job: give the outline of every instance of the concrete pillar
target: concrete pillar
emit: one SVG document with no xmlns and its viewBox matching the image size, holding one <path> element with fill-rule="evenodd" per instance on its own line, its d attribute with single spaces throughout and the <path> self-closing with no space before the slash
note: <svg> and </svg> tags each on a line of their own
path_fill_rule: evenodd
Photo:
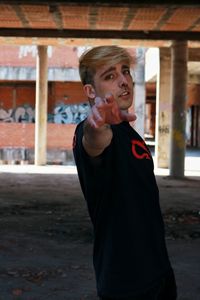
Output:
<svg viewBox="0 0 200 300">
<path fill-rule="evenodd" d="M 171 110 L 171 100 L 170 102 L 171 95 L 171 91 L 170 87 L 171 81 L 171 58 L 170 49 L 166 48 L 159 48 L 159 62 L 157 78 L 156 95 L 156 123 L 155 146 L 155 166 L 159 168 L 169 168 L 169 161 L 170 139 L 170 132 Z"/>
<path fill-rule="evenodd" d="M 137 120 L 134 124 L 134 129 L 143 137 L 144 137 L 144 133 L 145 115 L 145 104 L 146 100 L 145 81 L 145 48 L 137 48 L 136 51 L 136 62 L 134 76 L 135 87 L 134 92 L 134 100 L 135 112 L 137 116 Z"/>
<path fill-rule="evenodd" d="M 172 111 L 171 132 L 170 155 L 170 176 L 177 178 L 183 178 L 184 176 L 185 147 L 186 147 L 185 137 L 186 117 L 186 107 L 187 85 L 187 66 L 188 54 L 187 41 L 173 41 L 171 49 L 172 53 Z"/>
<path fill-rule="evenodd" d="M 46 165 L 46 158 L 47 138 L 47 102 L 48 84 L 47 86 L 48 78 L 48 69 L 47 50 L 47 46 L 38 46 L 38 50 L 36 66 L 36 96 L 35 119 L 35 165 Z"/>
</svg>

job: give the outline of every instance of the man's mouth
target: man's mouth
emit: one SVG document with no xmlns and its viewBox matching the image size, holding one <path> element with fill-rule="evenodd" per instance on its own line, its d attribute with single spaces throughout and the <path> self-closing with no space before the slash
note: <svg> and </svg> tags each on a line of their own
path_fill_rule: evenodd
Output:
<svg viewBox="0 0 200 300">
<path fill-rule="evenodd" d="M 119 95 L 120 97 L 127 96 L 130 94 L 129 91 L 125 91 Z"/>
</svg>

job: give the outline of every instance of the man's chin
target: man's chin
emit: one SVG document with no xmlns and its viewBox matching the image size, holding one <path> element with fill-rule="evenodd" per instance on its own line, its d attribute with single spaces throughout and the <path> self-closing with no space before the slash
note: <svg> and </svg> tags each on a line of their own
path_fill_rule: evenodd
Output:
<svg viewBox="0 0 200 300">
<path fill-rule="evenodd" d="M 132 103 L 132 101 L 130 100 L 128 101 L 124 102 L 126 103 L 121 103 L 120 108 L 122 110 L 127 110 L 131 107 Z"/>
</svg>

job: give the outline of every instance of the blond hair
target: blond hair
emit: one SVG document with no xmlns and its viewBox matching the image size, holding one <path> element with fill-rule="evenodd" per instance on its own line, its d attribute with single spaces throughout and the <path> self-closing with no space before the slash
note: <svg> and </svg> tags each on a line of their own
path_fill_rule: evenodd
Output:
<svg viewBox="0 0 200 300">
<path fill-rule="evenodd" d="M 121 47 L 112 45 L 110 46 L 101 46 L 95 47 L 89 50 L 88 50 L 82 54 L 79 60 L 79 72 L 81 80 L 83 84 L 83 85 L 88 84 L 93 84 L 93 78 L 96 72 L 97 68 L 103 65 L 114 65 L 121 62 L 124 62 L 130 66 L 134 63 L 134 59 L 133 58 L 127 50 Z"/>
</svg>

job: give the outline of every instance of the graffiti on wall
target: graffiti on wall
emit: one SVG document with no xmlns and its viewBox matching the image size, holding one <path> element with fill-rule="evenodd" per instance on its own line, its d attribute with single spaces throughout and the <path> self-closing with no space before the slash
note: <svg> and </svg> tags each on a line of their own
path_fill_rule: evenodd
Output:
<svg viewBox="0 0 200 300">
<path fill-rule="evenodd" d="M 89 110 L 90 109 L 88 104 L 86 103 L 69 105 L 71 104 L 65 105 L 67 104 L 60 103 L 60 104 L 55 106 L 53 114 L 48 114 L 48 122 L 50 123 L 65 124 L 76 124 L 78 123 L 87 117 Z M 12 109 L 6 110 L 2 108 L 0 108 L 0 122 L 6 122 L 29 123 L 34 123 L 35 121 L 35 111 L 31 106 L 27 105 L 23 105 L 16 108 L 17 109 Z"/>
<path fill-rule="evenodd" d="M 61 103 L 54 108 L 54 113 L 48 115 L 48 122 L 60 124 L 76 124 L 78 123 L 87 117 L 89 110 L 89 105 L 85 103 L 82 104 L 78 104 L 68 105 Z"/>
<path fill-rule="evenodd" d="M 4 110 L 6 109 L 0 108 L 0 122 L 8 122 L 27 123 L 33 123 L 35 120 L 35 113 L 34 109 L 31 106 L 27 105 L 23 105 L 25 106 L 20 106 L 14 109 L 9 109 L 8 111 Z"/>
<path fill-rule="evenodd" d="M 20 59 L 29 55 L 33 56 L 31 57 L 36 57 L 38 52 L 38 49 L 36 45 L 23 45 L 19 47 L 19 57 Z M 51 58 L 53 53 L 53 48 L 52 46 L 48 46 L 47 49 L 47 54 L 49 58 Z"/>
</svg>

